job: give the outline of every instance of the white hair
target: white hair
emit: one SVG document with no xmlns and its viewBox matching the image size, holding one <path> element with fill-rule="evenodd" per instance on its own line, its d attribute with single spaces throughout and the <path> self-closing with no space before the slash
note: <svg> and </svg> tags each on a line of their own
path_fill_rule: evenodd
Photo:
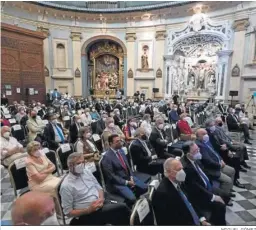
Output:
<svg viewBox="0 0 256 230">
<path fill-rule="evenodd" d="M 77 159 L 78 159 L 84 155 L 81 153 L 75 152 L 73 153 L 68 156 L 67 163 L 67 164 L 69 168 L 71 164 Z"/>
<path fill-rule="evenodd" d="M 164 167 L 164 176 L 167 177 L 168 177 L 168 171 L 170 171 L 171 162 L 176 159 L 171 157 L 167 159 L 166 158 L 166 162 L 165 160 L 163 167 Z"/>
</svg>

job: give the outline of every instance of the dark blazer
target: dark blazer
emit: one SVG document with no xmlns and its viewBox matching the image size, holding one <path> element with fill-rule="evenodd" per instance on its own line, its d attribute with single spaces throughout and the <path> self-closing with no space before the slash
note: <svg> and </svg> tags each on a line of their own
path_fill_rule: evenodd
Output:
<svg viewBox="0 0 256 230">
<path fill-rule="evenodd" d="M 59 143 L 57 142 L 55 142 L 55 135 L 53 127 L 54 126 L 50 123 L 48 123 L 45 128 L 44 131 L 44 137 L 47 142 L 49 146 L 49 149 L 54 150 L 55 150 L 59 147 Z M 60 129 L 61 127 L 61 129 L 63 133 L 64 136 L 64 134 L 61 124 L 57 124 Z"/>
<path fill-rule="evenodd" d="M 228 128 L 230 131 L 240 130 L 239 129 L 238 119 L 236 119 L 230 114 L 229 113 L 226 119 Z"/>
<path fill-rule="evenodd" d="M 101 119 L 97 121 L 92 123 L 91 125 L 92 129 L 92 133 L 95 134 L 97 134 L 101 136 L 105 128 L 105 122 Z"/>
<path fill-rule="evenodd" d="M 37 114 L 42 118 L 40 119 L 44 119 L 44 115 L 46 114 L 46 111 L 42 109 L 40 109 Z"/>
<path fill-rule="evenodd" d="M 153 107 L 151 107 L 147 106 L 145 110 L 145 114 L 150 114 L 151 117 L 155 116 L 154 115 Z"/>
<path fill-rule="evenodd" d="M 202 207 L 202 209 L 208 209 L 211 202 L 212 196 L 213 198 L 213 193 L 207 189 L 203 181 L 196 170 L 192 164 L 188 159 L 187 156 L 183 156 L 181 160 L 182 164 L 184 168 L 183 168 L 186 174 L 186 177 L 184 185 L 185 185 L 185 189 L 188 195 L 188 198 L 194 207 L 195 206 L 200 207 L 200 211 Z M 202 169 L 201 167 L 202 171 L 205 171 Z"/>
<path fill-rule="evenodd" d="M 122 127 L 124 124 L 124 123 L 121 119 L 121 118 L 116 115 L 113 116 L 115 117 L 113 117 L 115 125 L 119 126 L 120 129 L 122 129 Z"/>
<path fill-rule="evenodd" d="M 179 193 L 172 183 L 167 178 L 163 178 L 153 197 L 152 202 L 153 207 L 156 219 L 157 225 L 161 226 L 165 225 L 166 226 L 172 226 L 195 225 L 192 216 L 190 212 Z M 194 206 L 193 207 L 197 213 L 200 219 L 199 210 Z"/>
<path fill-rule="evenodd" d="M 70 141 L 70 142 L 74 144 L 77 140 L 78 136 L 78 131 L 79 131 L 77 126 L 76 123 L 73 122 L 70 127 L 69 129 Z M 85 125 L 82 123 L 80 123 L 80 126 L 82 127 Z"/>
<path fill-rule="evenodd" d="M 137 166 L 137 170 L 141 172 L 146 172 L 148 168 L 148 164 L 152 162 L 152 160 L 151 156 L 148 156 L 148 154 L 146 150 L 142 144 L 139 140 L 134 140 L 130 146 L 130 152 L 132 157 L 133 163 Z M 151 150 L 152 148 L 148 142 L 148 148 Z M 151 152 L 153 156 L 154 154 L 155 153 L 151 151 Z"/>
<path fill-rule="evenodd" d="M 160 133 L 161 132 L 164 138 L 166 138 L 166 136 L 164 132 L 162 131 L 159 131 L 155 128 L 157 127 L 153 127 L 152 131 L 149 138 L 150 143 L 154 149 L 159 158 L 165 159 L 166 157 L 164 156 L 165 150 L 167 146 L 167 144 L 163 142 Z"/>
<path fill-rule="evenodd" d="M 197 140 L 196 143 L 200 149 L 200 154 L 201 152 L 202 156 L 201 162 L 204 167 L 204 171 L 205 173 L 209 178 L 214 180 L 219 178 L 221 173 L 221 166 L 218 159 L 211 150 L 212 149 L 208 148 L 206 144 L 201 142 Z M 215 151 L 218 155 L 220 159 L 222 159 L 220 155 Z M 213 148 L 212 145 L 211 147 Z"/>
<path fill-rule="evenodd" d="M 114 189 L 116 184 L 117 185 L 121 185 L 125 186 L 125 182 L 130 180 L 130 176 L 133 176 L 133 173 L 128 163 L 128 161 L 122 149 L 120 151 L 123 159 L 127 167 L 128 171 L 128 174 L 126 171 L 123 167 L 115 152 L 114 153 L 112 149 L 109 149 L 105 154 L 103 157 L 102 162 L 102 166 L 105 180 L 107 189 L 110 191 Z"/>
<path fill-rule="evenodd" d="M 179 119 L 179 115 L 178 115 L 177 111 L 173 110 L 171 110 L 169 114 L 169 119 L 172 123 L 176 123 Z"/>
<path fill-rule="evenodd" d="M 95 108 L 99 114 L 101 110 L 104 110 L 103 106 L 101 105 L 102 104 L 97 102 L 95 105 Z"/>
</svg>

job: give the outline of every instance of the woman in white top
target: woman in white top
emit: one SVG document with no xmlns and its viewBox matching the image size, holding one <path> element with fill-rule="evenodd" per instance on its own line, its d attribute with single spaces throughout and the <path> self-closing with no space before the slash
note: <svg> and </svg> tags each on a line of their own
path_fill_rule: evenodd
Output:
<svg viewBox="0 0 256 230">
<path fill-rule="evenodd" d="M 143 120 L 140 126 L 140 127 L 144 129 L 147 136 L 149 137 L 152 131 L 152 128 L 150 122 L 151 122 L 151 118 L 149 114 L 146 114 L 143 116 Z"/>
<path fill-rule="evenodd" d="M 90 109 L 88 108 L 86 108 L 85 111 L 86 112 L 80 115 L 81 120 L 85 127 L 86 126 L 90 126 L 91 122 L 92 124 L 92 119 L 90 113 Z"/>
</svg>

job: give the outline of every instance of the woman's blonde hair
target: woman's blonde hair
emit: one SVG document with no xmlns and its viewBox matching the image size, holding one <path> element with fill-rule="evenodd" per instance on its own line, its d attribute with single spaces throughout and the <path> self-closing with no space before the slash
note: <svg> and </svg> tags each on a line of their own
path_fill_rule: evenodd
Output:
<svg viewBox="0 0 256 230">
<path fill-rule="evenodd" d="M 42 146 L 41 145 L 38 141 L 31 141 L 27 146 L 27 153 L 30 155 L 36 148 L 37 146 L 37 148 Z"/>
</svg>

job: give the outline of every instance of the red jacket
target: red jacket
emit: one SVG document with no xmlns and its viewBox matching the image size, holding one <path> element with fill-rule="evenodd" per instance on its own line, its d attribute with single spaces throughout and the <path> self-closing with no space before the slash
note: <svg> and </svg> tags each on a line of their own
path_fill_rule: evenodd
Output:
<svg viewBox="0 0 256 230">
<path fill-rule="evenodd" d="M 177 124 L 178 127 L 181 134 L 192 134 L 192 131 L 187 121 L 181 120 L 179 120 Z"/>
</svg>

